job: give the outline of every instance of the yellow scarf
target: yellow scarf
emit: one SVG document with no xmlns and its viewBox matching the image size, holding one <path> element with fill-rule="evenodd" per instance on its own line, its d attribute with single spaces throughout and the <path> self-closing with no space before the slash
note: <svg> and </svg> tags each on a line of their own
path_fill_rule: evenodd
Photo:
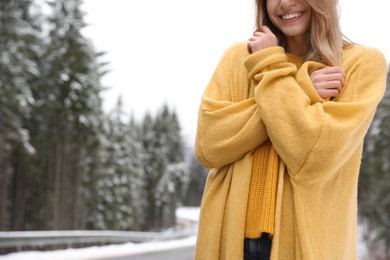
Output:
<svg viewBox="0 0 390 260">
<path fill-rule="evenodd" d="M 270 141 L 269 140 L 256 149 L 253 156 L 252 171 L 251 182 L 250 186 L 245 229 L 245 238 L 259 238 L 263 232 L 270 233 L 271 238 L 274 232 L 275 212 L 277 178 L 279 161 L 279 157 Z"/>
</svg>

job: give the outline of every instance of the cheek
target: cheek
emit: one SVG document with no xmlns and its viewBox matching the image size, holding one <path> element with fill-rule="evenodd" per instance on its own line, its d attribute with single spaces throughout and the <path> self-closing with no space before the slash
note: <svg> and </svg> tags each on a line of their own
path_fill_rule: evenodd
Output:
<svg viewBox="0 0 390 260">
<path fill-rule="evenodd" d="M 267 13 L 269 18 L 274 25 L 276 25 L 277 19 L 276 21 L 277 17 L 274 14 L 277 7 L 277 4 L 274 3 L 270 1 L 269 5 L 268 3 L 267 6 Z"/>
<path fill-rule="evenodd" d="M 271 16 L 275 10 L 275 7 L 273 3 L 268 3 L 268 2 L 267 0 L 266 10 L 269 16 Z"/>
<path fill-rule="evenodd" d="M 277 18 L 279 18 L 273 15 L 269 15 L 269 18 L 272 24 L 278 28 L 280 29 L 279 26 L 278 22 L 279 22 Z"/>
</svg>

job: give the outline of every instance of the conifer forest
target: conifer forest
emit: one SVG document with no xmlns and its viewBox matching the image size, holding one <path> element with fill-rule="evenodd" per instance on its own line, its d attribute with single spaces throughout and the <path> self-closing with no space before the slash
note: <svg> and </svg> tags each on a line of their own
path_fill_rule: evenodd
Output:
<svg viewBox="0 0 390 260">
<path fill-rule="evenodd" d="M 127 117 L 119 98 L 114 111 L 106 112 L 102 110 L 102 98 L 105 88 L 100 81 L 107 72 L 104 63 L 99 60 L 104 54 L 95 51 L 93 43 L 80 32 L 86 26 L 81 8 L 82 0 L 60 0 L 50 1 L 50 12 L 43 14 L 37 0 L 0 0 L 0 231 L 57 230 L 107 230 L 162 231 L 175 226 L 175 211 L 178 206 L 199 206 L 207 171 L 197 163 L 191 148 L 187 148 L 181 136 L 180 123 L 175 111 L 166 103 L 154 114 L 146 113 L 140 121 L 131 116 Z M 359 187 L 359 219 L 367 228 L 365 237 L 369 246 L 379 254 L 377 259 L 383 256 L 390 257 L 390 158 L 390 90 L 388 87 L 365 141 Z"/>
<path fill-rule="evenodd" d="M 80 32 L 85 25 L 80 7 L 81 0 L 57 0 L 51 2 L 49 15 L 43 15 L 36 1 L 30 0 L 11 1 L 1 0 L 0 7 L 0 231 L 36 230 L 106 230 L 163 231 L 175 225 L 175 209 L 180 205 L 199 205 L 205 176 L 205 172 L 189 152 L 181 138 L 180 125 L 175 111 L 166 104 L 154 115 L 147 112 L 142 120 L 137 121 L 131 116 L 126 119 L 120 98 L 114 111 L 106 114 L 102 109 L 102 96 L 105 92 L 100 80 L 105 73 L 105 65 L 98 60 L 104 54 L 95 52 L 92 42 L 84 37 Z"/>
</svg>

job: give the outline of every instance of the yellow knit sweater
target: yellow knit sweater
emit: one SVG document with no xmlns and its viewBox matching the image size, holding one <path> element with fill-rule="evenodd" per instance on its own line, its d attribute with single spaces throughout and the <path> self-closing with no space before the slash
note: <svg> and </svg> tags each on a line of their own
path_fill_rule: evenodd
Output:
<svg viewBox="0 0 390 260">
<path fill-rule="evenodd" d="M 278 170 L 274 231 L 271 260 L 313 260 L 356 259 L 357 182 L 364 137 L 370 125 L 377 106 L 383 95 L 386 83 L 387 64 L 383 56 L 378 50 L 362 46 L 347 47 L 344 52 L 341 66 L 346 73 L 346 83 L 338 97 L 330 101 L 322 99 L 316 92 L 310 79 L 310 73 L 325 66 L 316 62 L 304 62 L 300 59 L 285 53 L 282 47 L 271 47 L 248 56 L 245 42 L 233 45 L 225 52 L 202 97 L 199 113 L 195 150 L 199 162 L 204 166 L 211 169 L 206 184 L 201 209 L 195 260 L 242 260 L 248 201 L 250 191 L 253 156 L 255 150 L 269 140 L 280 158 Z"/>
</svg>

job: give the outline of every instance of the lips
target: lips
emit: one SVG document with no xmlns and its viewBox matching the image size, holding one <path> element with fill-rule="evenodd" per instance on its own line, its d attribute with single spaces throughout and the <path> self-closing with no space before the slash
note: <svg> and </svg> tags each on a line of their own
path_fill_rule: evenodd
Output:
<svg viewBox="0 0 390 260">
<path fill-rule="evenodd" d="M 299 17 L 304 13 L 302 12 L 295 12 L 297 13 L 292 13 L 284 15 L 281 16 L 283 20 L 289 20 Z"/>
</svg>

